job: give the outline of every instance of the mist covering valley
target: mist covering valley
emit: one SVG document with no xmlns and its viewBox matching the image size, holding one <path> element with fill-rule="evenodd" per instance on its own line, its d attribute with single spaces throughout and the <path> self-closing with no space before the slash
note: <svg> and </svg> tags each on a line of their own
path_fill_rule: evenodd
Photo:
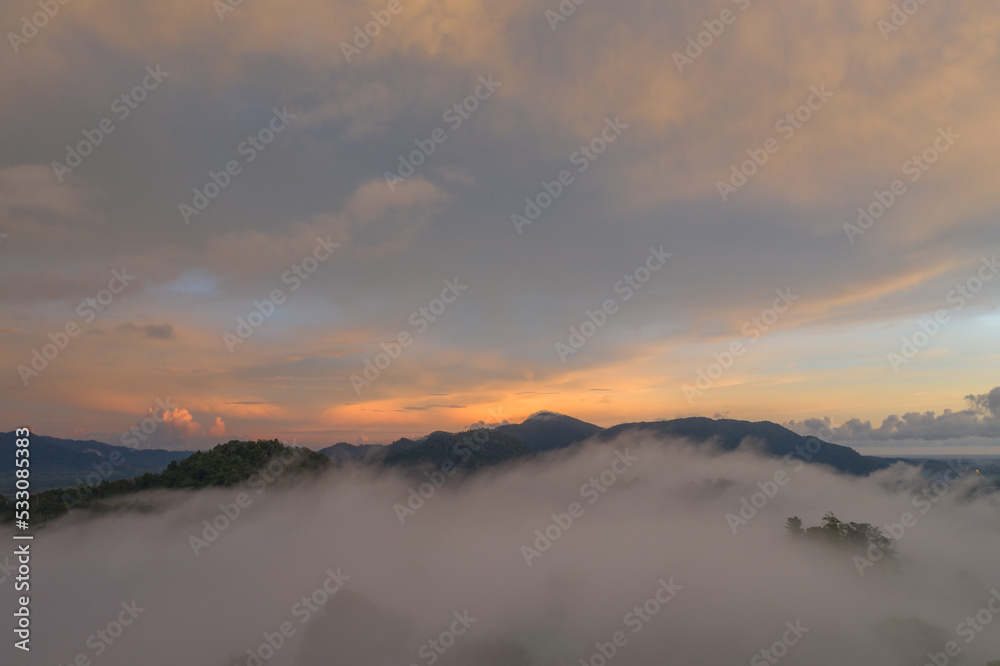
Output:
<svg viewBox="0 0 1000 666">
<path fill-rule="evenodd" d="M 79 511 L 45 525 L 33 549 L 33 663 L 319 666 L 570 664 L 877 664 L 889 666 L 945 663 L 983 666 L 1000 655 L 998 604 L 1000 600 L 1000 498 L 973 469 L 932 482 L 915 467 L 898 464 L 863 477 L 840 474 L 826 466 L 761 455 L 749 439 L 735 453 L 629 432 L 617 437 L 470 474 L 407 473 L 346 463 L 313 477 L 219 490 L 149 492 L 122 499 L 122 510 L 103 513 Z M 895 556 L 860 551 L 789 535 L 785 519 L 798 515 L 806 526 L 819 525 L 829 511 L 845 522 L 871 523 L 893 536 Z M 3 580 L 0 612 L 13 613 L 12 575 Z"/>
</svg>

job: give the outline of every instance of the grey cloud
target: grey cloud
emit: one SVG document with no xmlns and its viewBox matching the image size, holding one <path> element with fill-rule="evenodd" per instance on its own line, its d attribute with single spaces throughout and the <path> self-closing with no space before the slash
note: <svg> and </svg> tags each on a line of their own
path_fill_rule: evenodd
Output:
<svg viewBox="0 0 1000 666">
<path fill-rule="evenodd" d="M 877 428 L 870 422 L 854 418 L 832 428 L 828 419 L 820 418 L 807 419 L 801 422 L 791 421 L 786 426 L 799 433 L 840 441 L 858 442 L 867 441 L 913 440 L 940 441 L 976 437 L 995 438 L 1000 436 L 1000 387 L 996 387 L 988 393 L 979 395 L 971 394 L 965 398 L 969 405 L 967 409 L 958 412 L 946 408 L 941 414 L 931 411 L 921 413 L 915 412 L 887 416 Z"/>
<path fill-rule="evenodd" d="M 160 340 L 167 340 L 174 339 L 176 336 L 174 327 L 168 323 L 156 325 L 139 325 L 129 322 L 118 326 L 117 330 L 141 333 L 145 337 Z"/>
</svg>

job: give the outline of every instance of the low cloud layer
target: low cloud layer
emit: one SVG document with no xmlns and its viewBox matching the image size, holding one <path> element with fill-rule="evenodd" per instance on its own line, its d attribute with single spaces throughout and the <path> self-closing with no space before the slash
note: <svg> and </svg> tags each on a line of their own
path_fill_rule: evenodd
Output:
<svg viewBox="0 0 1000 666">
<path fill-rule="evenodd" d="M 800 422 L 792 421 L 784 425 L 800 434 L 851 442 L 909 440 L 942 441 L 969 438 L 1000 438 L 1000 385 L 984 395 L 966 395 L 967 408 L 957 412 L 947 408 L 940 414 L 930 411 L 921 413 L 911 412 L 886 417 L 878 427 L 874 427 L 871 421 L 851 419 L 839 426 L 831 426 L 829 418 L 813 418 Z"/>
<path fill-rule="evenodd" d="M 976 631 L 967 624 L 999 594 L 995 553 L 1000 552 L 1000 503 L 994 495 L 962 500 L 976 479 L 953 476 L 930 496 L 914 469 L 895 467 L 863 480 L 743 451 L 716 457 L 699 450 L 624 438 L 515 469 L 495 471 L 464 482 L 455 477 L 404 478 L 343 469 L 293 488 L 262 484 L 257 488 L 140 497 L 152 510 L 71 517 L 41 531 L 33 545 L 33 663 L 70 663 L 80 653 L 105 666 L 179 662 L 215 666 L 255 664 L 253 655 L 267 655 L 269 666 L 484 664 L 484 653 L 518 655 L 523 648 L 549 663 L 588 664 L 607 664 L 750 663 L 766 649 L 788 664 L 918 666 L 954 641 L 961 654 L 950 662 L 979 666 L 996 657 L 995 623 Z M 897 533 L 898 558 L 860 568 L 849 552 L 792 540 L 782 526 L 792 514 L 814 526 L 828 510 L 845 520 L 885 525 Z M 0 583 L 0 611 L 10 618 L 12 579 Z M 130 621 L 110 644 L 95 633 L 120 620 Z M 17 663 L 6 640 L 0 648 L 5 663 Z"/>
</svg>

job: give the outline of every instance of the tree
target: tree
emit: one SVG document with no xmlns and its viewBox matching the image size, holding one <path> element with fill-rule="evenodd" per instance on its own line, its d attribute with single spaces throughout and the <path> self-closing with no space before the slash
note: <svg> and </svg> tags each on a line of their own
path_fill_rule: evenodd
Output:
<svg viewBox="0 0 1000 666">
<path fill-rule="evenodd" d="M 837 518 L 831 511 L 823 516 L 823 526 L 819 528 L 826 537 L 832 541 L 837 542 L 843 541 L 846 536 L 846 531 L 844 523 Z"/>
<path fill-rule="evenodd" d="M 804 537 L 814 540 L 843 546 L 862 551 L 874 546 L 887 555 L 895 555 L 895 542 L 878 528 L 868 523 L 843 522 L 829 511 L 823 518 L 823 524 L 803 529 L 801 519 L 796 516 L 790 517 L 786 523 L 786 529 L 789 534 L 796 537 Z"/>
<path fill-rule="evenodd" d="M 805 531 L 802 525 L 802 521 L 798 516 L 795 516 L 788 518 L 785 527 L 790 536 L 801 536 Z"/>
<path fill-rule="evenodd" d="M 75 488 L 51 489 L 31 496 L 32 520 L 37 523 L 57 518 L 73 509 L 87 509 L 108 508 L 102 500 L 118 498 L 135 492 L 158 489 L 193 490 L 212 487 L 233 487 L 256 479 L 258 484 L 289 483 L 304 475 L 322 471 L 331 465 L 329 458 L 309 449 L 285 446 L 277 440 L 239 441 L 233 440 L 207 451 L 199 451 L 182 460 L 171 462 L 161 474 L 146 473 L 133 479 L 105 480 L 93 485 L 81 485 Z M 3 510 L 5 499 L 0 495 L 0 522 L 8 522 L 14 519 L 13 510 Z"/>
</svg>

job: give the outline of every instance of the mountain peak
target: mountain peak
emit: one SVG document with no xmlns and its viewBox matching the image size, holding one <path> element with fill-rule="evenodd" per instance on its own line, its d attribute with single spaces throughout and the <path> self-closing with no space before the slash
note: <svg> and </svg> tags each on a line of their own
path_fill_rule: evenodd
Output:
<svg viewBox="0 0 1000 666">
<path fill-rule="evenodd" d="M 572 418 L 565 415 L 547 410 L 543 410 L 534 413 L 525 419 L 525 423 L 532 421 L 554 421 Z"/>
<path fill-rule="evenodd" d="M 515 436 L 533 451 L 537 452 L 561 448 L 583 441 L 603 430 L 599 426 L 581 421 L 572 417 L 549 411 L 540 411 L 531 415 L 522 424 L 511 424 L 500 426 L 497 430 Z"/>
</svg>

